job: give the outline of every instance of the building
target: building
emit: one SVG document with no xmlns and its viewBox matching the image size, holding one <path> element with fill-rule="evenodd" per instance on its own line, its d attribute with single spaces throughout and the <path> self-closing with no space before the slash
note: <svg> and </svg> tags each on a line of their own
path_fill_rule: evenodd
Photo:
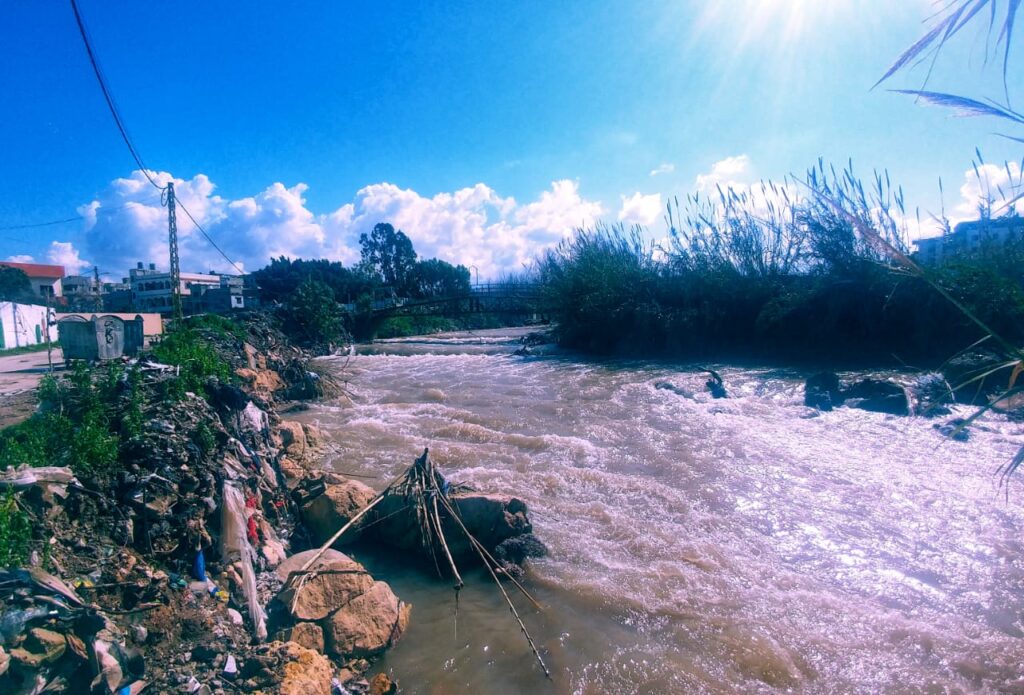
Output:
<svg viewBox="0 0 1024 695">
<path fill-rule="evenodd" d="M 20 269 L 27 275 L 31 285 L 33 295 L 51 299 L 63 296 L 62 282 L 65 276 L 65 270 L 63 266 L 31 263 L 22 263 L 10 261 L 0 261 L 0 266 L 3 266 Z"/>
<path fill-rule="evenodd" d="M 255 307 L 258 303 L 258 291 L 251 276 L 238 277 L 211 272 L 207 274 L 199 273 L 181 273 L 179 286 L 184 314 L 211 312 L 220 313 Z M 140 261 L 136 268 L 129 271 L 129 283 L 133 310 L 146 312 L 171 313 L 173 309 L 172 296 L 172 283 L 170 273 L 156 270 L 155 264 L 150 263 L 147 269 Z M 108 310 L 123 309 L 119 306 L 110 305 Z M 112 293 L 111 304 L 120 296 Z"/>
<path fill-rule="evenodd" d="M 241 310 L 258 308 L 259 304 L 258 288 L 255 283 L 255 278 L 250 275 L 240 276 L 220 275 L 220 287 L 212 287 L 207 285 L 193 288 L 191 295 L 187 301 L 186 313 L 214 313 L 225 314 Z"/>
<path fill-rule="evenodd" d="M 171 276 L 169 272 L 156 270 L 155 265 L 151 262 L 147 268 L 143 267 L 143 263 L 139 262 L 136 268 L 129 271 L 129 281 L 134 309 L 138 311 L 166 313 L 171 313 L 173 309 Z M 180 273 L 179 282 L 179 290 L 184 305 L 186 297 L 195 294 L 201 294 L 205 288 L 219 288 L 221 283 L 220 276 L 216 274 Z"/>
<path fill-rule="evenodd" d="M 0 302 L 0 350 L 36 345 L 45 343 L 48 337 L 51 342 L 57 342 L 56 320 L 52 309 L 43 305 Z"/>
<path fill-rule="evenodd" d="M 68 305 L 72 307 L 86 310 L 95 309 L 102 307 L 102 286 L 95 277 L 82 275 L 67 275 L 62 282 L 62 289 Z"/>
<path fill-rule="evenodd" d="M 952 232 L 939 236 L 916 240 L 917 251 L 916 258 L 922 265 L 937 265 L 952 256 L 978 251 L 986 247 L 999 247 L 1012 240 L 1021 238 L 1024 231 L 1024 218 L 1015 216 L 995 219 L 986 219 L 962 222 L 956 225 Z"/>
</svg>

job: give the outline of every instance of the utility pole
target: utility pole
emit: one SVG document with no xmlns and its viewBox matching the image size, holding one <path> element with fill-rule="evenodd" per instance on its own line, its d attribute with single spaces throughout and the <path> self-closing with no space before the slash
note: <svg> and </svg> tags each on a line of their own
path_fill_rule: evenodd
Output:
<svg viewBox="0 0 1024 695">
<path fill-rule="evenodd" d="M 48 372 L 51 376 L 53 372 L 52 349 L 52 345 L 50 339 L 50 331 L 53 324 L 51 317 L 50 295 L 46 295 L 45 335 L 46 341 L 48 368 Z"/>
<path fill-rule="evenodd" d="M 180 288 L 180 269 L 178 251 L 174 186 L 173 181 L 168 181 L 167 186 L 168 230 L 170 264 L 172 308 L 174 320 L 179 321 L 182 317 L 182 306 Z"/>
<path fill-rule="evenodd" d="M 94 306 L 96 311 L 103 311 L 103 306 L 102 295 L 100 278 L 98 270 L 98 266 L 94 265 L 93 282 Z"/>
</svg>

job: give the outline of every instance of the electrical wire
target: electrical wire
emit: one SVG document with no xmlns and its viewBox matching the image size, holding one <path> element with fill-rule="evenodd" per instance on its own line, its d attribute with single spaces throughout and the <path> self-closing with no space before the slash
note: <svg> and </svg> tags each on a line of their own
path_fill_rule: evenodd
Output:
<svg viewBox="0 0 1024 695">
<path fill-rule="evenodd" d="M 17 230 L 37 228 L 50 226 L 78 221 L 85 218 L 81 216 L 76 216 L 76 217 L 39 223 L 18 225 L 0 227 L 0 231 L 12 231 Z"/>
<path fill-rule="evenodd" d="M 239 274 L 245 275 L 244 270 L 233 261 L 216 243 L 203 227 L 199 224 L 177 196 L 175 196 L 175 201 L 177 205 L 185 214 L 206 239 L 220 254 L 227 262 L 237 270 Z"/>
<path fill-rule="evenodd" d="M 142 172 L 153 186 L 159 189 L 164 189 L 151 176 L 140 155 L 133 144 L 114 102 L 113 97 L 107 85 L 92 47 L 76 0 L 70 0 L 75 19 L 90 62 L 106 102 L 116 125 L 130 153 Z"/>
<path fill-rule="evenodd" d="M 162 191 L 166 191 L 168 186 L 161 186 L 152 178 L 139 153 L 133 144 L 122 119 L 119 114 L 112 95 L 107 85 L 92 47 L 76 0 L 70 0 L 75 19 L 94 72 L 106 102 L 118 129 L 130 153 L 142 172 L 152 185 Z M 175 197 L 177 203 L 196 227 L 213 247 L 241 274 L 245 273 L 235 262 L 231 260 L 199 223 L 195 219 L 179 199 Z M 167 205 L 162 198 L 162 204 Z"/>
<path fill-rule="evenodd" d="M 83 215 L 63 219 L 44 222 L 6 226 L 0 227 L 0 231 L 10 231 L 45 227 L 74 222 L 88 218 Z M 137 205 L 144 206 L 148 203 L 154 202 L 158 199 L 155 195 L 138 201 L 131 201 L 123 205 L 111 208 L 99 207 L 94 211 L 96 215 L 103 214 L 110 214 Z"/>
</svg>

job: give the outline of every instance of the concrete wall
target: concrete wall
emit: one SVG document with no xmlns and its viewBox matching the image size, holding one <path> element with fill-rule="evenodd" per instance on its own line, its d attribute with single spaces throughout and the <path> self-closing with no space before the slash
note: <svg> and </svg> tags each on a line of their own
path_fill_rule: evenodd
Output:
<svg viewBox="0 0 1024 695">
<path fill-rule="evenodd" d="M 53 310 L 41 305 L 0 302 L 0 349 L 9 349 L 40 344 L 45 344 L 48 332 L 51 342 L 57 343 L 57 330 L 55 325 L 47 326 L 47 314 L 49 310 L 51 320 L 55 321 Z"/>
</svg>

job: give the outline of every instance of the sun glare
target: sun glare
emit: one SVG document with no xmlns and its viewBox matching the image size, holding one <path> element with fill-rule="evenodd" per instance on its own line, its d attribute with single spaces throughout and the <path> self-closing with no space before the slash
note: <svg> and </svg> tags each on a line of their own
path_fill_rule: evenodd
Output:
<svg viewBox="0 0 1024 695">
<path fill-rule="evenodd" d="M 834 25 L 842 10 L 849 7 L 847 0 L 738 0 L 737 2 L 719 3 L 707 3 L 701 14 L 697 27 L 699 32 L 732 30 L 738 49 L 753 43 L 759 46 L 772 46 L 782 49 L 789 48 L 809 32 Z"/>
</svg>

